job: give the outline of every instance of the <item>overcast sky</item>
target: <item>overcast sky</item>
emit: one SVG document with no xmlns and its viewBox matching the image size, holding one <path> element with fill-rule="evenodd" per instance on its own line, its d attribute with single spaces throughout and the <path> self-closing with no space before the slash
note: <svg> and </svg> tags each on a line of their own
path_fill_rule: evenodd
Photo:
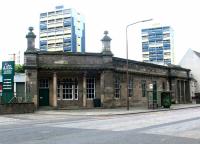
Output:
<svg viewBox="0 0 200 144">
<path fill-rule="evenodd" d="M 26 50 L 27 44 L 25 37 L 28 31 L 28 26 L 33 26 L 35 34 L 37 35 L 36 42 L 36 47 L 39 48 L 39 15 L 41 12 L 45 12 L 49 10 L 54 10 L 55 5 L 64 5 L 65 8 L 74 8 L 85 17 L 86 31 L 86 52 L 101 52 L 102 45 L 100 40 L 103 36 L 104 29 L 109 31 L 109 36 L 112 38 L 111 47 L 114 56 L 119 57 L 126 58 L 125 29 L 126 25 L 141 20 L 152 18 L 155 19 L 151 22 L 138 24 L 130 27 L 128 32 L 129 48 L 129 59 L 141 61 L 142 60 L 141 39 L 141 29 L 160 23 L 163 26 L 171 26 L 174 30 L 174 42 L 175 62 L 177 65 L 189 47 L 190 48 L 200 52 L 200 47 L 199 43 L 200 35 L 200 20 L 199 13 L 200 15 L 199 0 L 2 0 L 0 3 L 0 16 L 1 20 L 0 31 L 1 36 L 0 43 L 0 61 L 7 60 L 12 56 L 8 54 L 18 53 L 20 50 L 21 56 L 21 63 L 23 63 L 23 52 Z"/>
</svg>

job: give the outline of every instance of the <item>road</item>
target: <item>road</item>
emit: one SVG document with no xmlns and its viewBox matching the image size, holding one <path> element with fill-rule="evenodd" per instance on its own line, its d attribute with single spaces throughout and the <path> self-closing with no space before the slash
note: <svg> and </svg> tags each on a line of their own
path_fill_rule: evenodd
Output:
<svg viewBox="0 0 200 144">
<path fill-rule="evenodd" d="M 98 116 L 76 116 L 61 114 L 44 114 L 38 113 L 32 114 L 6 115 L 0 116 L 0 144 L 200 144 L 200 108 L 192 108 L 179 110 L 157 112 L 149 113 L 126 115 Z"/>
</svg>

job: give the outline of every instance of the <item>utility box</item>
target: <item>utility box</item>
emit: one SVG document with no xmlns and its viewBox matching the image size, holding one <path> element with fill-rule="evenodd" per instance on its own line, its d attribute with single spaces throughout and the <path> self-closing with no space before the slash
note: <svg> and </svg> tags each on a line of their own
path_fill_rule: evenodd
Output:
<svg viewBox="0 0 200 144">
<path fill-rule="evenodd" d="M 200 104 L 200 93 L 195 93 L 195 96 L 196 104 Z"/>
<path fill-rule="evenodd" d="M 101 107 L 101 99 L 100 98 L 97 98 L 93 99 L 94 108 L 95 107 Z"/>
<path fill-rule="evenodd" d="M 169 92 L 162 92 L 161 95 L 161 105 L 165 108 L 170 108 L 171 104 L 171 93 Z"/>
</svg>

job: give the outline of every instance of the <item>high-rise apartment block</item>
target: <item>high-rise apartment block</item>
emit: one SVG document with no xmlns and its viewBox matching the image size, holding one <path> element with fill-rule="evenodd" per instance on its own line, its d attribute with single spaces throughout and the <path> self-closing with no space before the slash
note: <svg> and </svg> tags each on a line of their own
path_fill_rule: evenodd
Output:
<svg viewBox="0 0 200 144">
<path fill-rule="evenodd" d="M 174 64 L 174 54 L 173 49 L 174 51 L 173 44 L 173 32 L 172 28 L 168 26 L 163 26 L 165 27 L 158 27 L 142 29 L 142 52 L 143 62 L 147 62 L 152 63 L 164 65 L 169 64 Z"/>
<path fill-rule="evenodd" d="M 65 9 L 64 6 L 56 6 L 54 10 L 53 11 L 45 12 L 40 14 L 40 50 L 49 51 L 57 51 L 76 52 L 85 52 L 85 25 L 83 17 L 73 9 Z"/>
</svg>

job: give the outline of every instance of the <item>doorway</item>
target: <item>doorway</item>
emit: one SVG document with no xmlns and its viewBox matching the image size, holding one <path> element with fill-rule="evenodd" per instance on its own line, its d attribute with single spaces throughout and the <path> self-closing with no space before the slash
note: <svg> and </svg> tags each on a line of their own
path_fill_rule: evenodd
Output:
<svg viewBox="0 0 200 144">
<path fill-rule="evenodd" d="M 49 106 L 49 83 L 48 79 L 41 79 L 39 82 L 39 106 Z"/>
</svg>

